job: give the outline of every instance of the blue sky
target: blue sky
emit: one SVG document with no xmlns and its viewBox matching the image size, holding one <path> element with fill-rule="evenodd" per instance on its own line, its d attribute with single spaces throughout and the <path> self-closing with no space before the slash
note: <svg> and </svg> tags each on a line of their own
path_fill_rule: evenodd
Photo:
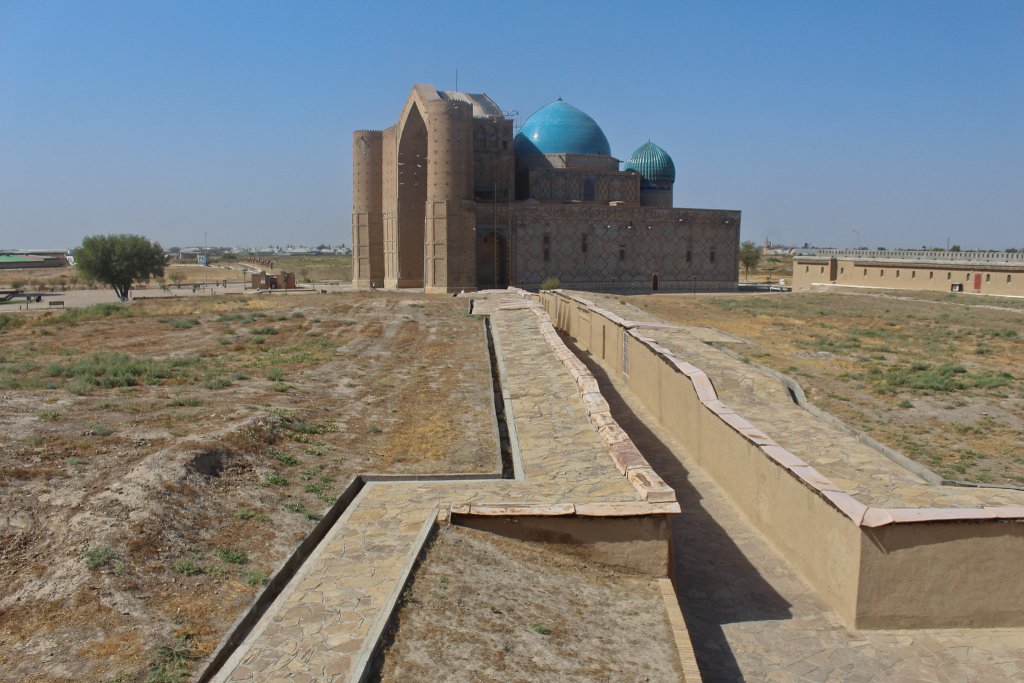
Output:
<svg viewBox="0 0 1024 683">
<path fill-rule="evenodd" d="M 422 82 L 453 90 L 458 68 L 460 89 L 488 93 L 506 110 L 518 110 L 523 118 L 559 96 L 591 114 L 605 130 L 615 155 L 622 159 L 650 137 L 676 160 L 676 206 L 741 209 L 743 239 L 841 246 L 863 246 L 913 247 L 952 244 L 981 248 L 1024 247 L 1024 3 L 1018 2 L 567 2 L 139 2 L 0 0 L 0 247 L 70 247 L 87 234 L 134 231 L 170 245 L 211 244 L 350 243 L 351 130 L 393 125 L 413 83 Z"/>
</svg>

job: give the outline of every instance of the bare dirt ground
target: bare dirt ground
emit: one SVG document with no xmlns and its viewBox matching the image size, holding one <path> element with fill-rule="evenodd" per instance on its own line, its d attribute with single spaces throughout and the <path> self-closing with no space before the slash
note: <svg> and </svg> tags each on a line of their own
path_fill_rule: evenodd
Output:
<svg viewBox="0 0 1024 683">
<path fill-rule="evenodd" d="M 950 479 L 995 484 L 1024 485 L 1024 370 L 1024 302 L 993 297 L 918 294 L 909 292 L 707 296 L 663 295 L 616 298 L 675 324 L 717 328 L 748 342 L 725 345 L 747 359 L 780 370 L 800 381 L 812 403 Z"/>
<path fill-rule="evenodd" d="M 481 321 L 466 314 L 465 300 L 378 292 L 361 294 L 157 300 L 15 316 L 0 331 L 0 551 L 0 681 L 182 681 L 215 646 L 227 628 L 355 474 L 368 471 L 411 472 L 491 471 L 499 467 L 490 415 L 491 383 Z"/>
<path fill-rule="evenodd" d="M 656 582 L 650 577 L 622 573 L 553 551 L 541 545 L 511 540 L 472 529 L 450 526 L 441 528 L 421 564 L 397 614 L 397 632 L 394 642 L 383 652 L 378 680 L 388 682 L 437 680 L 487 682 L 524 681 L 677 681 L 681 679 L 678 656 Z"/>
</svg>

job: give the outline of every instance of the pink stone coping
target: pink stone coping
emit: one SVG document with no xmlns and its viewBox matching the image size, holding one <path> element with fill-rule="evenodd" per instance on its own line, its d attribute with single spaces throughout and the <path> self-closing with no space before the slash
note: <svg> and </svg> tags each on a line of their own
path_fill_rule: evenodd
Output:
<svg viewBox="0 0 1024 683">
<path fill-rule="evenodd" d="M 669 324 L 627 321 L 581 297 L 568 294 L 561 290 L 552 290 L 549 294 L 586 306 L 590 312 L 599 314 L 623 328 L 639 343 L 645 346 L 678 372 L 690 380 L 696 394 L 703 406 L 755 447 L 767 459 L 785 470 L 804 485 L 827 501 L 833 507 L 860 527 L 873 528 L 894 524 L 948 522 L 1024 520 L 1024 506 L 968 508 L 884 508 L 868 507 L 800 458 L 773 441 L 767 434 L 745 419 L 719 398 L 712 382 L 705 372 L 674 355 L 654 339 L 641 333 L 640 330 L 678 330 L 682 327 Z M 659 500 L 661 480 L 647 481 L 649 467 L 631 465 L 633 454 L 621 445 L 626 441 L 609 440 L 606 436 L 616 433 L 603 418 L 599 420 L 592 415 L 592 420 L 609 446 L 610 454 L 618 469 L 627 476 L 644 499 L 653 503 Z M 549 324 L 551 317 L 534 309 Z M 558 343 L 564 346 L 559 337 Z"/>
</svg>

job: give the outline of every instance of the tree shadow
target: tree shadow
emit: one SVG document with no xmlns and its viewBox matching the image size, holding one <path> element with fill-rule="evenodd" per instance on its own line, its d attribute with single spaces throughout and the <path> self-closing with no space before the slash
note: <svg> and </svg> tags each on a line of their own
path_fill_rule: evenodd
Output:
<svg viewBox="0 0 1024 683">
<path fill-rule="evenodd" d="M 672 517 L 674 578 L 678 599 L 686 621 L 699 669 L 705 681 L 743 681 L 744 677 L 732 652 L 723 628 L 724 624 L 754 621 L 784 620 L 792 618 L 791 604 L 774 589 L 750 562 L 725 530 L 701 504 L 702 496 L 690 481 L 688 472 L 673 451 L 652 432 L 623 399 L 606 372 L 568 338 L 562 338 L 587 366 L 596 379 L 615 419 L 631 438 L 655 470 L 675 491 L 683 512 Z"/>
</svg>

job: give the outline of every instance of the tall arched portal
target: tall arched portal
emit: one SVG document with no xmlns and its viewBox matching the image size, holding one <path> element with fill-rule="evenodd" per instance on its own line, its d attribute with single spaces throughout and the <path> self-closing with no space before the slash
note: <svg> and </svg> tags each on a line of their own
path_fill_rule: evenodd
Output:
<svg viewBox="0 0 1024 683">
<path fill-rule="evenodd" d="M 427 196 L 428 145 L 426 125 L 418 106 L 413 102 L 403 127 L 398 131 L 397 152 L 397 211 L 395 249 L 391 282 L 385 284 L 391 287 L 423 287 L 425 209 Z"/>
</svg>

